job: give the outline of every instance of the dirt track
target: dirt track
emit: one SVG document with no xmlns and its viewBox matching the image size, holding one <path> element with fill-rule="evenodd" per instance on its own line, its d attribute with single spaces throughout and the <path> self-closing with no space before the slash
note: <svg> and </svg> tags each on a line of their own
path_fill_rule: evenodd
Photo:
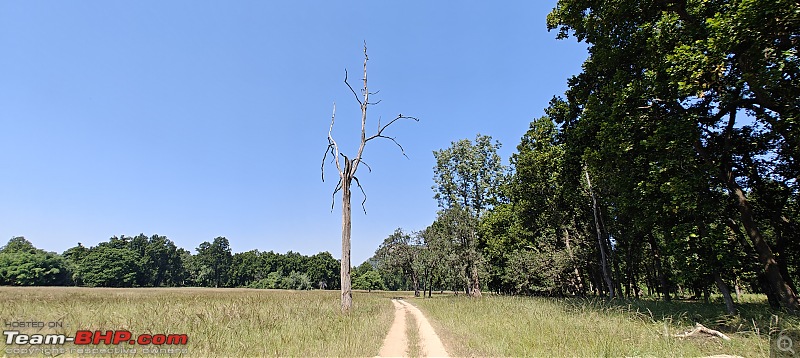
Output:
<svg viewBox="0 0 800 358">
<path fill-rule="evenodd" d="M 379 352 L 379 357 L 399 357 L 408 356 L 409 348 L 406 333 L 407 324 L 406 315 L 411 313 L 416 321 L 420 339 L 419 346 L 420 357 L 448 357 L 449 355 L 432 327 L 420 310 L 411 304 L 402 300 L 393 299 L 392 301 L 395 307 L 395 317 L 392 325 Z"/>
</svg>

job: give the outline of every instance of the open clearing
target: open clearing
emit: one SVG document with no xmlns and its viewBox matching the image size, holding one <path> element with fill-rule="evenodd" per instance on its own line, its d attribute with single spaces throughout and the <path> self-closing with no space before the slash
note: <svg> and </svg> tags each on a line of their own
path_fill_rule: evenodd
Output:
<svg viewBox="0 0 800 358">
<path fill-rule="evenodd" d="M 612 305 L 604 300 L 503 297 L 488 296 L 478 300 L 444 295 L 429 299 L 415 298 L 408 292 L 355 292 L 353 314 L 339 314 L 339 291 L 302 291 L 188 288 L 137 288 L 129 289 L 50 287 L 0 287 L 0 317 L 4 322 L 23 321 L 63 322 L 64 328 L 21 328 L 22 333 L 61 333 L 73 336 L 76 330 L 127 330 L 135 334 L 188 334 L 188 356 L 304 356 L 454 356 L 704 356 L 724 354 L 747 357 L 767 356 L 769 352 L 768 334 L 773 316 L 762 301 L 740 304 L 741 318 L 724 317 L 722 305 L 691 302 L 615 301 Z M 724 332 L 733 338 L 729 343 L 716 338 L 676 338 L 671 335 L 691 329 L 695 321 L 716 329 L 724 323 L 731 326 Z M 799 328 L 798 318 L 778 313 L 777 318 L 785 325 Z M 437 339 L 430 338 L 434 330 L 444 347 L 436 347 Z M 398 343 L 394 348 L 384 346 L 386 342 Z M 0 342 L 0 351 L 5 353 L 5 342 Z M 403 339 L 387 339 L 387 333 Z M 394 320 L 399 314 L 401 323 Z"/>
</svg>

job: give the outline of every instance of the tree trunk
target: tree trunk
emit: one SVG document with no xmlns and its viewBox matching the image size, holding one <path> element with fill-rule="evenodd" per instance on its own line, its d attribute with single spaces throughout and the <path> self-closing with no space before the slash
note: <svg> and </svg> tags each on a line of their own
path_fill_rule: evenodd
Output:
<svg viewBox="0 0 800 358">
<path fill-rule="evenodd" d="M 741 302 L 741 297 L 742 293 L 741 288 L 738 281 L 738 276 L 736 280 L 734 286 L 737 299 L 737 302 Z"/>
<path fill-rule="evenodd" d="M 730 315 L 737 315 L 737 310 L 735 306 L 732 298 L 731 293 L 728 287 L 721 278 L 720 274 L 715 272 L 714 278 L 717 288 L 719 289 L 723 296 L 724 301 L 726 306 L 727 313 Z"/>
<path fill-rule="evenodd" d="M 759 286 L 764 293 L 767 297 L 769 306 L 776 310 L 780 309 L 781 305 L 780 299 L 777 293 L 775 293 L 773 287 L 769 283 L 765 272 L 760 272 L 757 277 Z"/>
<path fill-rule="evenodd" d="M 619 264 L 618 252 L 614 252 L 611 248 L 611 244 L 609 239 L 607 240 L 609 244 L 609 248 L 611 251 L 611 257 L 613 269 L 617 279 L 614 283 L 617 290 L 617 294 L 620 298 L 624 295 L 622 285 L 621 283 L 623 279 L 622 269 L 621 271 Z"/>
<path fill-rule="evenodd" d="M 420 295 L 419 284 L 419 280 L 418 276 L 414 270 L 412 270 L 411 274 L 412 278 L 412 282 L 414 290 L 414 293 L 415 297 L 419 297 Z"/>
<path fill-rule="evenodd" d="M 740 185 L 736 182 L 736 178 L 729 164 L 725 164 L 730 160 L 726 160 L 717 166 L 721 177 L 721 181 L 726 185 L 728 191 L 736 201 L 736 207 L 740 215 L 740 220 L 757 253 L 759 261 L 763 268 L 764 278 L 769 288 L 767 292 L 778 296 L 779 302 L 792 313 L 800 311 L 800 303 L 794 291 L 786 282 L 780 273 L 780 269 L 772 249 L 762 236 L 753 216 L 751 207 L 746 195 Z M 697 152 L 708 162 L 714 162 L 698 139 L 694 145 Z M 728 125 L 729 129 L 733 127 L 733 113 Z"/>
<path fill-rule="evenodd" d="M 791 223 L 785 216 L 781 214 L 779 208 L 768 208 L 767 215 L 771 218 L 776 236 L 777 236 L 773 252 L 781 275 L 786 284 L 795 294 L 797 290 L 789 273 L 787 265 L 785 251 L 787 244 L 787 235 L 797 235 L 797 230 L 791 227 Z M 742 158 L 750 169 L 746 173 L 750 180 L 754 182 L 757 188 L 763 188 L 766 186 L 757 171 L 751 155 L 747 154 Z"/>
<path fill-rule="evenodd" d="M 747 198 L 744 192 L 735 180 L 732 172 L 727 171 L 726 178 L 728 189 L 736 200 L 736 206 L 740 214 L 740 218 L 747 234 L 750 238 L 758 255 L 759 261 L 763 266 L 766 280 L 773 292 L 778 295 L 781 303 L 785 308 L 791 312 L 796 312 L 800 310 L 800 303 L 795 293 L 782 277 L 777 261 L 768 243 L 766 242 L 756 224 Z"/>
<path fill-rule="evenodd" d="M 652 234 L 647 234 L 652 251 L 653 253 L 655 274 L 657 275 L 659 283 L 661 290 L 660 290 L 663 295 L 664 300 L 668 302 L 671 301 L 670 293 L 669 288 L 669 283 L 664 270 L 661 260 L 660 249 L 657 242 Z"/>
<path fill-rule="evenodd" d="M 341 278 L 341 308 L 344 313 L 349 312 L 352 306 L 351 275 L 351 265 L 350 261 L 351 241 L 351 189 L 350 191 L 351 182 L 349 177 L 342 179 L 342 253 L 340 274 Z M 349 169 L 349 164 L 344 166 Z"/>
<path fill-rule="evenodd" d="M 470 293 L 472 297 L 477 298 L 482 297 L 479 281 L 478 270 L 476 262 L 473 260 L 472 264 L 471 273 L 471 286 Z"/>
<path fill-rule="evenodd" d="M 788 269 L 787 255 L 786 248 L 788 244 L 786 237 L 788 231 L 783 231 L 782 228 L 777 239 L 775 247 L 776 259 L 781 275 L 784 279 L 786 283 L 791 290 L 796 293 L 797 289 L 791 276 Z"/>
<path fill-rule="evenodd" d="M 596 198 L 593 191 L 588 171 L 587 169 L 584 170 L 592 201 L 595 224 L 598 243 L 601 256 L 601 265 L 603 278 L 607 286 L 610 300 L 614 298 L 615 288 L 608 265 L 608 260 L 604 242 L 600 225 L 599 209 Z"/>
<path fill-rule="evenodd" d="M 606 245 L 607 259 L 611 261 L 612 265 L 611 266 L 613 269 L 611 277 L 617 277 L 617 280 L 612 282 L 617 291 L 616 292 L 616 296 L 623 296 L 621 281 L 623 276 L 620 270 L 618 259 L 612 244 L 611 241 L 611 237 L 606 226 L 601 213 L 598 206 L 598 214 L 600 222 L 600 226 L 602 230 L 604 239 L 604 244 Z"/>
<path fill-rule="evenodd" d="M 582 294 L 583 290 L 583 284 L 581 275 L 577 265 L 574 264 L 574 255 L 570 243 L 569 231 L 565 227 L 564 232 L 564 236 L 565 244 L 570 262 L 574 267 L 575 280 L 573 283 L 573 288 L 577 293 Z"/>
</svg>

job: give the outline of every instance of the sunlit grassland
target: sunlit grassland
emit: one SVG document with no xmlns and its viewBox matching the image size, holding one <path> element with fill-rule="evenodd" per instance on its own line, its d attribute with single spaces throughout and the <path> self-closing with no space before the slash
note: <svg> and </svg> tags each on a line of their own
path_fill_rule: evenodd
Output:
<svg viewBox="0 0 800 358">
<path fill-rule="evenodd" d="M 341 315 L 338 291 L 301 291 L 191 288 L 140 288 L 130 289 L 50 287 L 36 288 L 0 287 L 0 320 L 5 322 L 20 321 L 63 322 L 64 328 L 45 329 L 25 328 L 19 330 L 23 333 L 64 333 L 71 337 L 78 330 L 127 330 L 134 334 L 188 334 L 187 356 L 233 357 L 238 356 L 372 356 L 377 354 L 393 318 L 394 308 L 385 294 L 354 293 L 354 308 L 349 315 Z M 6 342 L 0 342 L 1 355 L 5 355 Z M 138 347 L 121 344 L 126 349 Z"/>
<path fill-rule="evenodd" d="M 406 312 L 406 334 L 408 342 L 408 346 L 407 355 L 410 357 L 420 357 L 420 339 L 418 327 L 418 323 L 414 315 L 409 312 Z"/>
<path fill-rule="evenodd" d="M 449 352 L 456 356 L 701 356 L 725 354 L 747 357 L 769 356 L 769 329 L 777 327 L 776 318 L 764 302 L 739 304 L 740 317 L 724 316 L 724 305 L 693 302 L 677 302 L 667 303 L 648 300 L 631 301 L 617 300 L 610 302 L 600 299 L 567 299 L 487 296 L 481 299 L 470 299 L 465 297 L 437 296 L 432 299 L 407 299 L 424 312 L 442 339 Z M 731 341 L 705 337 L 677 338 L 672 335 L 690 330 L 696 322 L 722 331 L 731 337 Z M 785 327 L 798 327 L 798 318 L 777 312 L 777 320 Z"/>
</svg>

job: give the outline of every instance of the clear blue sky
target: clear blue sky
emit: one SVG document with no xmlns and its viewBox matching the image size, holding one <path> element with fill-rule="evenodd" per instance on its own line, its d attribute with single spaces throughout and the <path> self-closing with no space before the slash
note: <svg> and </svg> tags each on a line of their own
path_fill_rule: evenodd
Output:
<svg viewBox="0 0 800 358">
<path fill-rule="evenodd" d="M 368 196 L 366 216 L 360 209 L 361 193 L 353 192 L 353 265 L 363 262 L 396 227 L 418 231 L 433 222 L 437 208 L 432 189 L 433 152 L 456 140 L 486 133 L 501 141 L 505 163 L 533 119 L 541 116 L 551 96 L 563 93 L 568 77 L 579 72 L 587 47 L 572 40 L 557 41 L 553 32 L 546 31 L 545 18 L 556 1 L 505 2 L 372 1 L 342 4 L 326 1 L 0 1 L 0 246 L 13 236 L 24 236 L 41 249 L 60 252 L 79 243 L 92 246 L 115 235 L 161 234 L 189 250 L 219 235 L 229 238 L 234 253 L 253 249 L 312 254 L 325 250 L 340 258 L 340 206 L 330 207 L 336 172 L 328 170 L 325 184 L 319 176 L 333 102 L 338 103 L 335 137 L 346 153 L 354 152 L 360 128 L 358 106 L 342 81 L 345 67 L 357 79 L 361 70 L 363 41 L 368 42 L 370 91 L 380 90 L 381 103 L 371 109 L 368 127 L 374 130 L 379 115 L 385 120 L 402 113 L 420 118 L 420 123 L 400 122 L 387 131 L 406 147 L 407 160 L 390 141 L 369 142 L 364 157 L 374 172 L 358 171 Z"/>
</svg>

